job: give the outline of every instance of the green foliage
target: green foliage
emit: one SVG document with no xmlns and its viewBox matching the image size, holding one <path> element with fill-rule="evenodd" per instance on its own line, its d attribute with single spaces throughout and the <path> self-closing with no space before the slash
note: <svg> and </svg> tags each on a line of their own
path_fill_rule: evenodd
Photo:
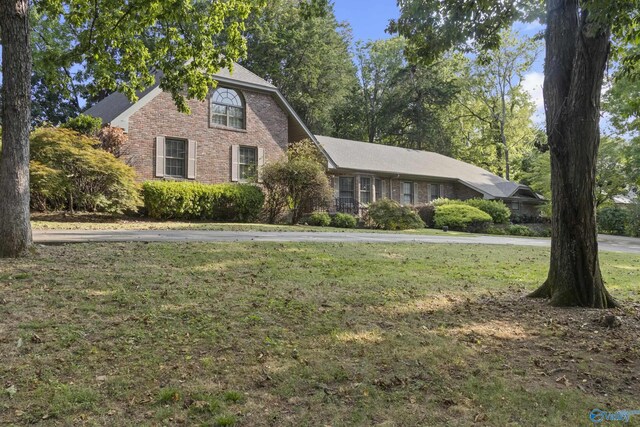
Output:
<svg viewBox="0 0 640 427">
<path fill-rule="evenodd" d="M 613 197 L 619 195 L 626 193 L 627 188 L 634 183 L 635 179 L 640 175 L 640 171 L 631 171 L 632 168 L 627 168 L 626 148 L 627 143 L 623 138 L 602 137 L 599 149 L 596 168 L 597 169 L 596 180 L 596 202 L 598 206 L 608 201 L 613 201 Z"/>
<path fill-rule="evenodd" d="M 447 227 L 453 230 L 467 231 L 471 232 L 484 231 L 491 224 L 492 220 L 490 215 L 475 207 L 462 204 L 447 204 L 437 207 L 435 215 L 435 228 Z"/>
<path fill-rule="evenodd" d="M 457 138 L 465 138 L 457 144 L 459 157 L 508 179 L 512 179 L 523 156 L 531 151 L 537 132 L 532 119 L 535 108 L 530 96 L 523 88 L 523 76 L 530 70 L 540 48 L 537 41 L 506 31 L 501 34 L 502 43 L 500 47 L 486 52 L 482 52 L 472 59 L 466 60 L 460 76 L 461 92 L 454 116 L 462 133 L 457 132 Z"/>
<path fill-rule="evenodd" d="M 425 204 L 417 207 L 417 212 L 419 216 L 426 225 L 427 227 L 431 228 L 434 226 L 434 222 L 436 207 L 432 204 Z"/>
<path fill-rule="evenodd" d="M 445 52 L 455 49 L 462 50 L 469 47 L 470 43 L 474 43 L 483 50 L 495 49 L 500 46 L 502 29 L 510 28 L 515 21 L 532 21 L 541 17 L 544 10 L 544 2 L 533 1 L 497 2 L 489 0 L 473 1 L 443 0 L 409 0 L 401 2 L 401 16 L 390 23 L 389 30 L 409 38 L 408 55 L 412 60 L 422 59 L 431 62 L 435 61 Z"/>
<path fill-rule="evenodd" d="M 477 208 L 490 215 L 494 224 L 499 224 L 508 223 L 511 216 L 511 211 L 502 200 L 469 199 L 464 202 L 466 204 Z"/>
<path fill-rule="evenodd" d="M 97 136 L 102 126 L 102 119 L 83 114 L 81 114 L 76 117 L 70 119 L 65 123 L 61 126 L 64 128 L 70 129 L 84 135 L 93 137 Z"/>
<path fill-rule="evenodd" d="M 325 227 L 331 225 L 331 218 L 329 214 L 325 212 L 314 212 L 308 217 L 307 221 L 308 225 Z"/>
<path fill-rule="evenodd" d="M 332 190 L 323 165 L 312 159 L 303 156 L 298 158 L 289 158 L 265 165 L 262 172 L 262 179 L 266 194 L 266 202 L 265 209 L 268 220 L 271 224 L 277 220 L 285 208 L 289 207 L 292 213 L 291 224 L 297 224 L 305 213 L 309 212 L 315 206 L 321 205 L 331 197 Z"/>
<path fill-rule="evenodd" d="M 31 84 L 31 118 L 33 127 L 49 124 L 56 126 L 65 123 L 69 118 L 77 116 L 82 111 L 81 104 L 81 99 L 87 96 L 83 74 L 80 70 L 72 72 L 72 57 L 66 53 L 71 51 L 76 42 L 76 38 L 64 21 L 43 15 L 35 8 L 31 8 L 30 21 L 32 33 L 30 40 L 33 62 Z M 88 100 L 85 108 L 90 106 L 92 100 Z"/>
<path fill-rule="evenodd" d="M 113 155 L 95 148 L 100 143 L 95 139 L 87 137 L 67 129 L 43 128 L 35 131 L 31 136 L 31 182 L 32 208 L 42 210 L 52 209 L 57 210 L 65 209 L 98 212 L 120 213 L 130 210 L 135 210 L 140 203 L 138 187 L 135 181 L 135 173 L 133 169 L 116 159 Z"/>
<path fill-rule="evenodd" d="M 636 160 L 632 152 L 632 145 L 620 138 L 602 137 L 596 165 L 596 202 L 598 206 L 613 200 L 614 196 L 624 194 L 629 186 L 633 185 L 640 173 L 628 165 L 633 165 Z M 541 153 L 536 150 L 523 158 L 522 165 L 521 182 L 531 187 L 534 191 L 543 195 L 547 200 L 551 200 L 551 173 L 550 152 Z M 551 204 L 542 209 L 544 216 L 551 217 Z M 640 149 L 638 159 L 640 163 Z"/>
<path fill-rule="evenodd" d="M 47 77 L 46 82 L 57 81 L 65 87 L 84 86 L 90 96 L 98 96 L 105 92 L 120 91 L 133 101 L 137 99 L 137 93 L 152 85 L 159 71 L 161 88 L 170 92 L 179 109 L 184 112 L 189 111 L 186 98 L 203 100 L 216 83 L 214 76 L 219 69 L 225 67 L 232 68 L 234 62 L 246 54 L 246 43 L 242 35 L 245 29 L 244 22 L 251 12 L 264 5 L 264 0 L 232 0 L 208 2 L 203 1 L 178 3 L 162 1 L 146 4 L 115 3 L 109 0 L 47 1 L 34 1 L 33 10 L 36 24 L 37 43 L 43 45 L 37 49 L 42 58 L 34 63 Z M 83 71 L 71 73 L 79 65 Z"/>
<path fill-rule="evenodd" d="M 248 184 L 221 184 L 211 185 L 188 182 L 158 181 L 148 181 L 143 184 L 143 195 L 145 208 L 150 217 L 160 219 L 180 219 L 226 221 L 235 222 L 250 222 L 256 219 L 260 213 L 264 202 L 264 194 L 259 187 Z"/>
<path fill-rule="evenodd" d="M 443 60 L 437 65 L 414 65 L 407 63 L 404 54 L 406 42 L 401 36 L 389 39 L 357 43 L 355 57 L 358 73 L 358 85 L 352 89 L 347 102 L 334 116 L 336 134 L 343 137 L 410 148 L 435 151 L 444 154 L 453 154 L 454 150 L 450 132 L 445 128 L 450 119 L 446 108 L 454 102 L 459 89 L 455 72 L 459 62 L 456 58 Z"/>
<path fill-rule="evenodd" d="M 627 235 L 634 237 L 640 237 L 640 199 L 636 199 L 633 203 L 628 206 L 628 214 L 627 231 Z"/>
<path fill-rule="evenodd" d="M 522 171 L 520 175 L 522 183 L 527 185 L 532 188 L 532 190 L 544 196 L 547 200 L 551 200 L 551 167 L 550 154 L 547 150 L 543 153 L 537 150 L 534 150 L 522 160 Z"/>
<path fill-rule="evenodd" d="M 355 228 L 357 224 L 356 218 L 352 215 L 344 213 L 337 213 L 332 216 L 331 221 L 331 226 L 339 228 Z"/>
<path fill-rule="evenodd" d="M 430 202 L 430 204 L 436 207 L 436 208 L 440 206 L 451 204 L 462 204 L 463 202 L 459 200 L 454 200 L 446 198 L 441 197 Z"/>
<path fill-rule="evenodd" d="M 524 225 L 511 225 L 506 228 L 506 230 L 507 234 L 511 235 L 520 236 L 535 236 L 536 233 L 528 227 Z"/>
<path fill-rule="evenodd" d="M 397 202 L 389 199 L 383 199 L 373 203 L 369 206 L 369 210 L 368 214 L 370 219 L 376 227 L 388 230 L 400 230 L 424 228 L 425 224 L 415 211 L 411 207 L 401 205 Z"/>
<path fill-rule="evenodd" d="M 347 25 L 336 21 L 332 3 L 314 1 L 314 12 L 310 13 L 307 3 L 296 0 L 274 0 L 268 2 L 267 7 L 259 13 L 252 14 L 247 23 L 246 37 L 249 54 L 242 64 L 278 87 L 302 119 L 315 134 L 332 134 L 332 119 L 333 110 L 344 103 L 351 87 L 355 85 L 355 70 L 349 51 L 351 40 L 350 31 Z"/>
<path fill-rule="evenodd" d="M 621 235 L 625 234 L 629 218 L 629 214 L 626 209 L 613 205 L 609 206 L 605 206 L 598 209 L 597 214 L 597 220 L 599 231 L 606 233 Z"/>
<path fill-rule="evenodd" d="M 314 161 L 322 165 L 326 164 L 327 160 L 326 158 L 315 144 L 314 142 L 309 139 L 303 140 L 289 145 L 287 149 L 287 155 L 290 160 L 305 160 Z"/>
<path fill-rule="evenodd" d="M 63 206 L 67 203 L 66 188 L 67 180 L 65 174 L 62 170 L 55 169 L 44 164 L 38 161 L 30 161 L 30 194 L 31 198 L 30 202 L 33 209 L 41 211 L 46 211 L 50 207 Z"/>
</svg>

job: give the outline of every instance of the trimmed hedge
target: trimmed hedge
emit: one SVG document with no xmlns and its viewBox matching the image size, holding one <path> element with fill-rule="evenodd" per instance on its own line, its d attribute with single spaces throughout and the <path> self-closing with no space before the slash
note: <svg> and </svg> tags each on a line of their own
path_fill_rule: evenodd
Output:
<svg viewBox="0 0 640 427">
<path fill-rule="evenodd" d="M 400 205 L 398 202 L 388 199 L 383 199 L 370 204 L 368 214 L 370 219 L 377 227 L 388 230 L 394 230 L 417 229 L 424 228 L 425 224 L 415 211 L 409 207 Z"/>
<path fill-rule="evenodd" d="M 462 231 L 477 232 L 485 231 L 492 222 L 491 216 L 477 208 L 463 204 L 445 204 L 437 207 L 434 220 L 436 228 L 448 227 L 449 229 Z"/>
<path fill-rule="evenodd" d="M 336 213 L 331 219 L 331 226 L 339 228 L 355 228 L 357 224 L 357 220 L 353 215 L 342 213 Z"/>
<path fill-rule="evenodd" d="M 247 184 L 222 184 L 210 185 L 187 182 L 157 181 L 148 181 L 143 184 L 143 195 L 145 207 L 149 216 L 153 218 L 166 219 L 212 220 L 216 221 L 247 222 L 255 220 L 260 214 L 264 201 L 264 194 L 259 187 Z"/>
<path fill-rule="evenodd" d="M 477 208 L 490 215 L 495 224 L 504 224 L 508 223 L 511 217 L 511 211 L 502 200 L 471 199 L 464 202 L 466 204 Z"/>
<path fill-rule="evenodd" d="M 308 216 L 307 223 L 308 225 L 325 227 L 331 225 L 331 218 L 329 214 L 325 212 L 315 212 Z"/>
</svg>

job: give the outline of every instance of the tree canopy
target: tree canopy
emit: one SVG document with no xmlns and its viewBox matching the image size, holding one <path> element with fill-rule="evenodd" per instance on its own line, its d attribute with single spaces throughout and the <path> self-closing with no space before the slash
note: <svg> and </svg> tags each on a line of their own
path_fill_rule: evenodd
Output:
<svg viewBox="0 0 640 427">
<path fill-rule="evenodd" d="M 266 79 L 279 88 L 295 110 L 314 133 L 329 134 L 333 132 L 332 115 L 334 110 L 343 104 L 355 82 L 355 71 L 349 50 L 351 39 L 350 27 L 345 23 L 338 22 L 333 11 L 333 5 L 326 2 L 315 3 L 315 7 L 300 7 L 300 2 L 296 0 L 274 0 L 258 13 L 254 13 L 249 17 L 245 34 L 247 39 L 248 55 L 241 63 L 253 72 Z"/>
</svg>

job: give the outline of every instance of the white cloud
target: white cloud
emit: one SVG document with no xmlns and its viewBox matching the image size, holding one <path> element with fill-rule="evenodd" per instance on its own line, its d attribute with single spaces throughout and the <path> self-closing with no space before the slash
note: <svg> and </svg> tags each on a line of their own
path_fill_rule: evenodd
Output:
<svg viewBox="0 0 640 427">
<path fill-rule="evenodd" d="M 528 72 L 523 78 L 521 83 L 523 88 L 530 96 L 536 107 L 536 111 L 533 118 L 536 123 L 540 124 L 544 123 L 545 116 L 544 113 L 544 106 L 543 91 L 544 75 L 540 72 Z"/>
</svg>

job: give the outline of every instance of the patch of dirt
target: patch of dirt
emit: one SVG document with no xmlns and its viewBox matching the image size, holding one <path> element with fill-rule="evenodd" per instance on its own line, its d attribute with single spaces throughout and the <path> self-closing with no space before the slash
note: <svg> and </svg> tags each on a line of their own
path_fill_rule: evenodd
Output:
<svg viewBox="0 0 640 427">
<path fill-rule="evenodd" d="M 621 308 L 610 310 L 600 310 L 577 308 L 551 308 L 545 301 L 527 298 L 524 293 L 503 292 L 490 294 L 474 299 L 459 299 L 459 304 L 451 308 L 451 312 L 463 325 L 449 329 L 449 333 L 484 354 L 492 353 L 503 357 L 505 362 L 503 369 L 525 378 L 528 384 L 560 388 L 575 388 L 595 396 L 606 397 L 612 394 L 640 395 L 640 303 L 627 303 Z"/>
</svg>

